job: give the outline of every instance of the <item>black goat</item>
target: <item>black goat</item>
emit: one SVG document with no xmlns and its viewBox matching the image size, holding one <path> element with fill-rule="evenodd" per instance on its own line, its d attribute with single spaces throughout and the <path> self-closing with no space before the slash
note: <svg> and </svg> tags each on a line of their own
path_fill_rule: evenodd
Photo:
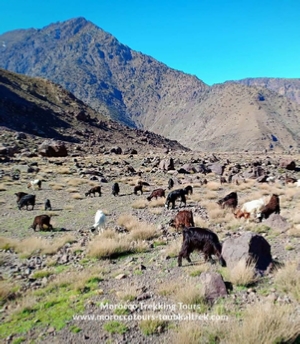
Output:
<svg viewBox="0 0 300 344">
<path fill-rule="evenodd" d="M 217 201 L 217 204 L 219 204 L 223 210 L 226 207 L 235 209 L 237 207 L 238 203 L 238 197 L 236 192 L 232 192 L 228 194 L 223 198 Z"/>
<path fill-rule="evenodd" d="M 186 195 L 193 194 L 193 187 L 190 185 L 189 185 L 184 188 L 185 192 Z"/>
<path fill-rule="evenodd" d="M 49 199 L 46 199 L 45 204 L 45 211 L 50 210 L 51 212 L 52 209 L 51 204 Z"/>
<path fill-rule="evenodd" d="M 120 191 L 119 185 L 117 182 L 113 184 L 112 189 L 112 193 L 114 196 L 118 195 Z"/>
<path fill-rule="evenodd" d="M 183 202 L 186 207 L 186 196 L 185 198 L 186 193 L 184 189 L 177 189 L 179 190 L 175 190 L 169 193 L 166 200 L 165 205 L 165 206 L 168 210 L 169 208 L 170 203 L 172 203 L 172 209 L 176 208 L 175 207 L 175 203 L 176 199 L 180 198 L 181 200 L 180 205 L 179 205 L 180 207 Z"/>
<path fill-rule="evenodd" d="M 20 211 L 24 206 L 26 206 L 26 210 L 28 210 L 28 205 L 31 205 L 33 210 L 35 205 L 35 201 L 36 195 L 30 195 L 30 194 L 22 197 L 18 203 L 18 207 Z"/>
<path fill-rule="evenodd" d="M 209 260 L 212 261 L 211 255 L 214 255 L 218 257 L 221 266 L 226 266 L 226 263 L 221 254 L 222 248 L 221 244 L 216 233 L 210 230 L 205 228 L 193 227 L 188 227 L 183 229 L 183 241 L 181 249 L 178 258 L 178 266 L 182 266 L 182 258 L 186 258 L 190 264 L 191 263 L 190 254 L 195 250 L 201 251 L 204 253 L 205 261 Z"/>
<path fill-rule="evenodd" d="M 173 188 L 174 184 L 174 183 L 173 179 L 170 178 L 168 182 L 168 189 L 171 190 Z"/>
</svg>

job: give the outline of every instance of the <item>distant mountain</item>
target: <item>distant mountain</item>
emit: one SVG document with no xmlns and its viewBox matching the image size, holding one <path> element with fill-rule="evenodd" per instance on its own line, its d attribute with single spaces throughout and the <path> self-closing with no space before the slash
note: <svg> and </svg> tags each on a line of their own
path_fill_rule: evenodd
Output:
<svg viewBox="0 0 300 344">
<path fill-rule="evenodd" d="M 232 83 L 218 84 L 210 87 L 196 77 L 170 68 L 151 57 L 135 51 L 117 41 L 114 37 L 83 18 L 76 18 L 65 22 L 52 24 L 42 29 L 17 30 L 3 34 L 0 38 L 3 43 L 0 59 L 0 67 L 23 74 L 43 77 L 61 85 L 95 110 L 102 114 L 129 126 L 148 130 L 177 141 L 195 150 L 220 151 L 261 150 L 270 148 L 279 149 L 300 148 L 299 136 L 300 130 L 299 116 L 300 106 L 284 96 L 260 86 L 247 86 L 240 83 Z"/>
<path fill-rule="evenodd" d="M 147 131 L 135 130 L 110 120 L 105 116 L 92 109 L 79 100 L 71 93 L 65 90 L 61 86 L 41 78 L 35 78 L 10 72 L 0 69 L 0 119 L 1 131 L 12 132 L 21 132 L 27 134 L 30 139 L 39 139 L 52 138 L 75 144 L 81 144 L 84 149 L 90 152 L 99 152 L 99 145 L 103 149 L 118 145 L 122 148 L 135 148 L 139 151 L 153 149 L 153 147 L 188 150 L 177 142 Z M 5 144 L 9 143 L 7 138 L 0 143 Z"/>
<path fill-rule="evenodd" d="M 248 78 L 239 80 L 233 82 L 241 83 L 248 86 L 252 86 L 265 87 L 300 104 L 300 78 Z"/>
</svg>

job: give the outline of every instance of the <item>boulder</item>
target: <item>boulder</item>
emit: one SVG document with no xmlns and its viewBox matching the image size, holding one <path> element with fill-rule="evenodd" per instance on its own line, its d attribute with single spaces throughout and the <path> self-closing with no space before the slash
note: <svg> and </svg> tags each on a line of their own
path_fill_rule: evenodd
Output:
<svg viewBox="0 0 300 344">
<path fill-rule="evenodd" d="M 45 140 L 38 148 L 38 152 L 41 156 L 46 157 L 64 157 L 68 156 L 68 152 L 66 147 L 64 143 L 60 141 L 50 140 Z"/>
<path fill-rule="evenodd" d="M 253 260 L 256 262 L 255 266 L 257 270 L 265 271 L 268 267 L 271 262 L 272 262 L 271 249 L 270 245 L 265 238 L 258 234 L 249 231 L 241 234 L 240 236 L 236 237 L 229 238 L 225 240 L 222 246 L 222 255 L 226 262 L 228 268 L 232 268 L 241 260 L 245 259 L 247 263 Z"/>
<path fill-rule="evenodd" d="M 205 296 L 208 301 L 212 302 L 221 297 L 226 296 L 228 295 L 226 286 L 222 277 L 219 273 L 213 272 L 202 272 L 199 278 L 202 285 L 203 285 L 204 289 Z"/>
<path fill-rule="evenodd" d="M 225 168 L 225 166 L 219 163 L 215 163 L 210 166 L 212 172 L 218 175 L 222 176 Z"/>
<path fill-rule="evenodd" d="M 269 218 L 262 222 L 265 225 L 271 228 L 281 232 L 284 232 L 290 228 L 290 226 L 286 219 L 284 218 L 279 214 L 276 214 L 274 213 L 270 215 Z"/>
<path fill-rule="evenodd" d="M 294 160 L 290 159 L 281 159 L 279 165 L 282 168 L 284 168 L 288 170 L 293 170 L 293 172 L 296 168 L 296 164 Z"/>
</svg>

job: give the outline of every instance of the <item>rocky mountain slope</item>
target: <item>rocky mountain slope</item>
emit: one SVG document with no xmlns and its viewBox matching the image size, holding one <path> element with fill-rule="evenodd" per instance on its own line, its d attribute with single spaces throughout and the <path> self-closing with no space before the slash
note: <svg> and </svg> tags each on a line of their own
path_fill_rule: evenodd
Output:
<svg viewBox="0 0 300 344">
<path fill-rule="evenodd" d="M 71 93 L 65 90 L 59 85 L 41 78 L 34 78 L 10 72 L 0 69 L 0 120 L 1 130 L 11 134 L 2 137 L 3 144 L 8 144 L 14 132 L 22 132 L 27 134 L 27 138 L 38 139 L 51 138 L 81 145 L 91 152 L 97 152 L 102 149 L 106 149 L 114 145 L 119 145 L 124 148 L 128 147 L 149 150 L 155 147 L 175 149 L 186 149 L 177 142 L 166 139 L 159 135 L 129 128 L 111 120 L 92 109 L 79 100 Z"/>
<path fill-rule="evenodd" d="M 270 148 L 283 149 L 299 148 L 300 120 L 299 122 L 300 106 L 282 95 L 259 86 L 250 86 L 237 83 L 227 83 L 210 87 L 196 77 L 172 69 L 150 57 L 135 51 L 117 41 L 114 37 L 83 18 L 78 18 L 61 23 L 52 24 L 42 29 L 18 30 L 1 35 L 0 39 L 4 42 L 0 56 L 0 67 L 27 75 L 44 77 L 61 85 L 94 109 L 99 112 L 129 126 L 146 129 L 176 140 L 193 149 L 215 151 L 261 150 Z"/>
<path fill-rule="evenodd" d="M 239 80 L 233 82 L 241 83 L 248 86 L 255 86 L 264 87 L 269 89 L 294 101 L 300 104 L 300 79 L 298 78 L 290 79 L 292 78 L 248 78 Z"/>
</svg>

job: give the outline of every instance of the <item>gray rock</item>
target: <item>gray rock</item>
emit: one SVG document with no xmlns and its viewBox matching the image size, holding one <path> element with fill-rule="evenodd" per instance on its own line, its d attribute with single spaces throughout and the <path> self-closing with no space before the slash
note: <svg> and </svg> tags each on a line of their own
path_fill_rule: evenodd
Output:
<svg viewBox="0 0 300 344">
<path fill-rule="evenodd" d="M 219 298 L 220 297 L 227 296 L 227 291 L 226 286 L 221 275 L 219 273 L 213 272 L 204 272 L 199 276 L 200 281 L 204 287 L 205 295 L 205 296 L 207 300 L 212 302 Z"/>
<path fill-rule="evenodd" d="M 271 252 L 271 248 L 268 242 L 260 235 L 256 233 L 250 232 L 245 232 L 237 237 L 229 238 L 223 243 L 222 248 L 222 255 L 226 262 L 228 268 L 233 268 L 240 260 L 245 259 L 247 263 L 254 259 L 256 262 L 255 266 L 257 270 L 265 271 L 268 267 L 272 260 Z"/>
</svg>

